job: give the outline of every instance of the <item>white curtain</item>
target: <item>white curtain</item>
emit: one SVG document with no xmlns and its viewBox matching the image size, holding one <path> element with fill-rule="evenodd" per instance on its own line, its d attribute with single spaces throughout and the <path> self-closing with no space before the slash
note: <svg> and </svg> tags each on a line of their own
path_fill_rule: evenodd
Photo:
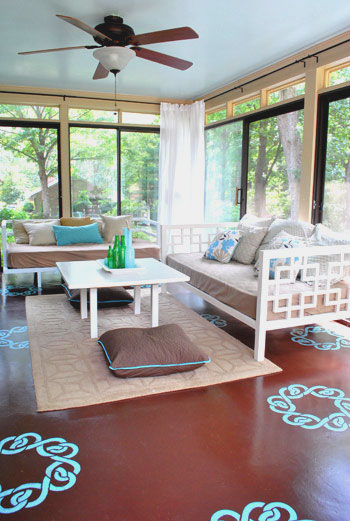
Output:
<svg viewBox="0 0 350 521">
<path fill-rule="evenodd" d="M 159 206 L 158 219 L 163 224 L 202 223 L 204 218 L 204 188 L 205 166 L 204 129 L 205 106 L 202 100 L 189 105 L 181 105 L 165 103 L 161 103 L 160 132 L 159 175 Z"/>
</svg>

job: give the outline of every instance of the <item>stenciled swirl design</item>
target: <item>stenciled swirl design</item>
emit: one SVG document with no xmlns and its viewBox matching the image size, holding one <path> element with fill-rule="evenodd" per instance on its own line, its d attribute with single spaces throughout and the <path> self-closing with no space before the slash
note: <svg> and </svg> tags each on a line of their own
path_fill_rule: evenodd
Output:
<svg viewBox="0 0 350 521">
<path fill-rule="evenodd" d="M 283 421 L 290 425 L 297 426 L 306 429 L 312 430 L 324 427 L 330 430 L 339 432 L 347 430 L 350 426 L 350 398 L 346 398 L 343 391 L 335 388 L 330 388 L 319 385 L 308 388 L 304 385 L 298 384 L 294 384 L 281 388 L 278 395 L 270 396 L 267 400 L 272 411 L 283 414 Z M 292 400 L 297 400 L 308 395 L 311 395 L 317 398 L 330 400 L 338 411 L 331 413 L 322 419 L 314 414 L 297 412 L 296 407 Z"/>
<path fill-rule="evenodd" d="M 200 316 L 208 321 L 217 327 L 221 328 L 227 326 L 227 321 L 221 318 L 220 316 L 208 314 L 202 313 L 204 314 L 200 314 Z"/>
<path fill-rule="evenodd" d="M 0 486 L 0 514 L 8 514 L 16 512 L 24 508 L 31 508 L 36 506 L 43 502 L 50 491 L 63 491 L 69 489 L 75 484 L 77 475 L 81 469 L 80 464 L 73 460 L 79 450 L 76 444 L 68 443 L 65 439 L 58 437 L 43 440 L 38 433 L 29 432 L 18 436 L 10 436 L 0 441 L 0 455 L 11 455 L 18 454 L 24 451 L 35 450 L 39 456 L 45 457 L 52 461 L 46 469 L 42 482 L 21 484 L 18 487 L 5 490 Z"/>
<path fill-rule="evenodd" d="M 27 340 L 19 342 L 14 341 L 10 336 L 14 335 L 27 332 L 27 326 L 17 326 L 7 330 L 0 330 L 0 347 L 8 347 L 11 349 L 25 349 L 29 348 L 29 341 Z"/>
<path fill-rule="evenodd" d="M 308 326 L 304 328 L 298 328 L 294 329 L 290 332 L 292 341 L 304 346 L 312 346 L 319 350 L 338 350 L 343 347 L 350 348 L 350 340 L 340 335 L 333 331 L 324 328 L 320 326 L 316 325 L 317 326 Z M 318 342 L 312 338 L 307 337 L 310 334 L 325 333 L 334 338 L 334 342 Z"/>
<path fill-rule="evenodd" d="M 38 293 L 38 289 L 36 286 L 14 285 L 7 285 L 4 290 L 0 288 L 0 294 L 6 296 L 26 296 L 35 295 Z"/>
<path fill-rule="evenodd" d="M 288 521 L 316 521 L 311 519 L 299 518 L 294 509 L 285 503 L 281 502 L 274 502 L 266 504 L 267 503 L 256 501 L 258 502 L 253 502 L 246 505 L 241 514 L 232 510 L 220 510 L 213 514 L 210 521 L 226 521 L 227 517 L 228 516 L 238 521 L 277 521 L 281 519 Z M 288 519 L 285 515 L 289 515 Z"/>
</svg>

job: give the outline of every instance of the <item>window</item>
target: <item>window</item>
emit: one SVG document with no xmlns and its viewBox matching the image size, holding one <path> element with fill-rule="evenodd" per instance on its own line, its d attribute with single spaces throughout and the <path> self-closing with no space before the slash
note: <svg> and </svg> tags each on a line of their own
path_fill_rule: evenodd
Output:
<svg viewBox="0 0 350 521">
<path fill-rule="evenodd" d="M 247 201 L 247 211 L 259 216 L 272 215 L 297 220 L 298 216 L 303 126 L 303 109 L 289 111 L 285 107 L 278 114 L 259 119 L 252 120 L 249 125 L 248 172 Z"/>
<path fill-rule="evenodd" d="M 70 131 L 71 191 L 72 216 L 91 216 L 96 217 L 104 213 L 114 215 L 131 213 L 135 217 L 144 217 L 157 218 L 158 202 L 158 164 L 159 134 L 155 132 L 143 131 L 127 131 L 117 128 L 106 128 L 72 125 Z"/>
<path fill-rule="evenodd" d="M 206 130 L 206 162 L 205 201 L 205 218 L 206 222 L 217 222 L 238 221 L 240 217 L 240 209 L 237 198 L 241 195 L 237 192 L 241 187 L 242 136 L 242 121 L 237 121 Z"/>
<path fill-rule="evenodd" d="M 350 88 L 345 88 L 320 96 L 318 127 L 320 131 L 317 148 L 318 152 L 315 177 L 316 181 L 314 222 L 322 222 L 335 231 L 343 232 L 350 229 L 350 99 Z"/>
<path fill-rule="evenodd" d="M 260 108 L 260 97 L 255 97 L 250 99 L 249 99 L 233 105 L 233 113 L 235 116 L 237 115 L 246 113 Z"/>
<path fill-rule="evenodd" d="M 103 213 L 118 215 L 118 190 L 117 167 L 117 130 L 112 128 L 70 127 L 70 153 L 71 175 L 71 193 L 72 215 L 81 217 L 90 215 L 96 217 Z"/>
<path fill-rule="evenodd" d="M 158 165 L 159 143 L 159 134 L 149 132 L 121 131 L 121 204 L 122 214 L 131 214 L 135 217 L 145 217 L 157 220 L 158 210 Z"/>
<path fill-rule="evenodd" d="M 80 109 L 69 109 L 69 119 L 72 120 L 88 121 L 95 122 L 118 122 L 118 111 L 104 110 Z"/>
<path fill-rule="evenodd" d="M 289 84 L 290 85 L 268 92 L 268 104 L 269 105 L 290 99 L 305 94 L 305 81 L 299 82 L 293 85 Z"/>
<path fill-rule="evenodd" d="M 0 117 L 8 119 L 12 118 L 21 119 L 37 119 L 54 120 L 59 118 L 59 111 L 58 107 L 51 107 L 31 105 L 22 105 L 0 104 Z"/>
<path fill-rule="evenodd" d="M 122 121 L 123 123 L 132 124 L 155 125 L 159 125 L 160 121 L 160 115 L 158 114 L 136 113 L 128 112 L 122 112 Z"/>
<path fill-rule="evenodd" d="M 57 217 L 60 215 L 59 198 L 58 145 L 58 124 L 14 124 L 14 122 L 5 121 L 0 123 L 0 159 L 1 163 L 0 178 L 0 219 Z"/>
<path fill-rule="evenodd" d="M 328 85 L 331 86 L 337 85 L 345 82 L 350 81 L 350 64 L 348 64 L 332 70 L 328 71 Z"/>
<path fill-rule="evenodd" d="M 224 108 L 213 112 L 207 113 L 206 116 L 206 122 L 207 124 L 212 123 L 226 119 L 227 115 L 227 113 L 226 108 Z"/>
</svg>

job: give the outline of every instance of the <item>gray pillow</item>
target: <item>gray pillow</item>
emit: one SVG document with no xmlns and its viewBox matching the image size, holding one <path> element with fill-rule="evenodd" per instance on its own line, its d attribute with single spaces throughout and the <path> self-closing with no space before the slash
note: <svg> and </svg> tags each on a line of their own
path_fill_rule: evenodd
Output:
<svg viewBox="0 0 350 521">
<path fill-rule="evenodd" d="M 245 264 L 252 264 L 254 260 L 255 254 L 257 250 L 264 238 L 267 232 L 267 228 L 252 227 L 244 226 L 242 231 L 244 235 L 241 238 L 233 254 L 233 260 Z"/>
</svg>

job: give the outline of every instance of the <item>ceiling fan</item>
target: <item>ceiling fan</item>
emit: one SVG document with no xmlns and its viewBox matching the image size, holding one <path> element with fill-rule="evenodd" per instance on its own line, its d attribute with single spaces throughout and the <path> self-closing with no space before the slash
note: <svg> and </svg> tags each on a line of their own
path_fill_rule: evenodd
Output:
<svg viewBox="0 0 350 521">
<path fill-rule="evenodd" d="M 94 40 L 99 45 L 88 45 L 40 50 L 35 51 L 19 52 L 18 54 L 23 55 L 50 52 L 79 49 L 98 49 L 92 54 L 99 62 L 94 74 L 93 79 L 99 79 L 106 78 L 110 71 L 115 75 L 126 66 L 129 61 L 136 56 L 148 60 L 181 70 L 185 70 L 192 66 L 192 62 L 144 48 L 139 46 L 149 44 L 198 38 L 198 34 L 194 30 L 189 27 L 182 27 L 135 35 L 134 30 L 129 26 L 123 23 L 123 18 L 116 15 L 109 15 L 104 18 L 104 22 L 93 27 L 76 18 L 62 15 L 55 15 L 60 19 L 73 25 L 93 36 Z"/>
</svg>

